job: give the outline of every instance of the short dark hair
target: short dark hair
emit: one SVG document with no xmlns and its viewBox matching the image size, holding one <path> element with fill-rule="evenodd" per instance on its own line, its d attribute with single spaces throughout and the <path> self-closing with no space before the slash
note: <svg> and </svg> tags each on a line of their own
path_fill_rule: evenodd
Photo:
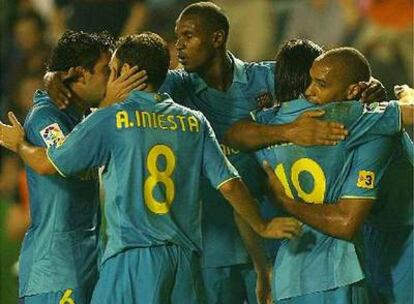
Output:
<svg viewBox="0 0 414 304">
<path fill-rule="evenodd" d="M 193 15 L 199 17 L 208 30 L 212 31 L 223 30 L 225 34 L 225 41 L 227 40 L 229 32 L 229 22 L 228 18 L 224 12 L 220 7 L 215 4 L 211 2 L 198 2 L 189 5 L 181 11 L 180 17 L 183 16 Z"/>
<path fill-rule="evenodd" d="M 339 48 L 331 49 L 323 54 L 320 58 L 320 60 L 326 60 L 340 65 L 341 69 L 341 80 L 347 85 L 355 84 L 361 81 L 369 81 L 371 77 L 371 68 L 369 62 L 361 52 L 354 48 L 348 47 L 341 47 Z"/>
<path fill-rule="evenodd" d="M 164 81 L 170 64 L 170 56 L 168 46 L 164 39 L 163 39 L 157 34 L 150 32 L 143 32 L 145 33 L 131 35 L 120 38 L 117 47 L 115 56 L 119 59 L 121 65 L 126 63 L 132 66 L 137 66 L 141 69 L 147 71 L 148 82 L 154 85 L 158 89 Z"/>
<path fill-rule="evenodd" d="M 306 39 L 292 39 L 284 43 L 284 44 L 278 52 L 275 59 L 276 60 L 275 77 L 275 99 L 278 104 L 291 100 L 296 99 L 302 94 L 303 94 L 310 83 L 310 78 L 309 71 L 314 60 L 323 53 L 323 49 L 315 43 Z"/>
<path fill-rule="evenodd" d="M 93 68 L 103 52 L 110 52 L 114 44 L 114 39 L 108 32 L 94 33 L 86 33 L 82 31 L 77 31 L 67 30 L 58 41 L 57 46 L 53 49 L 51 57 L 47 66 L 48 71 L 66 71 L 70 68 L 80 66 L 92 72 Z"/>
</svg>

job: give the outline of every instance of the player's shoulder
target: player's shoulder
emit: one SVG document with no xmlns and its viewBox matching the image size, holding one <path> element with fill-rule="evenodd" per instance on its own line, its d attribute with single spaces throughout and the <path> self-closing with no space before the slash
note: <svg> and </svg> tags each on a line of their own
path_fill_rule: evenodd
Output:
<svg viewBox="0 0 414 304">
<path fill-rule="evenodd" d="M 280 108 L 278 105 L 275 105 L 269 108 L 264 108 L 260 109 L 250 112 L 250 117 L 255 121 L 259 123 L 267 124 L 271 124 Z"/>
<path fill-rule="evenodd" d="M 46 92 L 39 90 L 35 92 L 33 99 L 33 105 L 30 110 L 26 118 L 25 123 L 25 127 L 28 127 L 32 125 L 41 123 L 44 121 L 48 121 L 53 120 L 56 122 L 61 122 L 65 120 L 65 113 L 58 109 L 58 108 L 53 102 Z"/>
<path fill-rule="evenodd" d="M 270 61 L 250 62 L 244 62 L 238 59 L 235 59 L 235 62 L 240 65 L 242 65 L 245 70 L 247 74 L 247 76 L 259 75 L 264 76 L 274 76 L 275 65 L 275 61 Z"/>
</svg>

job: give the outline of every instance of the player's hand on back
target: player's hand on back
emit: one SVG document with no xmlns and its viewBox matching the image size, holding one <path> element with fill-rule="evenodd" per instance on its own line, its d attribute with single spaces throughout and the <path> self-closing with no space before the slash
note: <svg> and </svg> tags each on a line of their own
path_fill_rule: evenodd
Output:
<svg viewBox="0 0 414 304">
<path fill-rule="evenodd" d="M 122 102 L 128 95 L 133 89 L 140 90 L 144 90 L 146 87 L 146 81 L 148 78 L 145 70 L 139 70 L 138 67 L 134 67 L 122 72 L 117 78 L 118 72 L 115 67 L 112 67 L 106 90 L 106 93 L 104 98 L 100 104 L 100 108 L 106 107 L 116 103 Z"/>
<path fill-rule="evenodd" d="M 24 141 L 25 133 L 23 128 L 20 123 L 15 116 L 13 112 L 9 112 L 8 117 L 11 123 L 11 125 L 4 124 L 3 122 L 0 122 L 0 145 L 14 152 L 17 152 L 20 144 Z"/>
<path fill-rule="evenodd" d="M 292 123 L 288 133 L 288 140 L 295 144 L 303 146 L 326 145 L 335 145 L 346 137 L 348 133 L 343 124 L 332 122 L 323 121 L 318 119 L 324 115 L 324 111 L 318 110 L 310 111 L 304 113 L 300 116 Z"/>
<path fill-rule="evenodd" d="M 361 94 L 360 100 L 365 103 L 380 102 L 387 100 L 387 93 L 385 88 L 382 83 L 378 80 L 374 78 L 370 78 L 372 79 L 368 82 L 359 82 L 359 86 L 362 93 Z"/>
</svg>

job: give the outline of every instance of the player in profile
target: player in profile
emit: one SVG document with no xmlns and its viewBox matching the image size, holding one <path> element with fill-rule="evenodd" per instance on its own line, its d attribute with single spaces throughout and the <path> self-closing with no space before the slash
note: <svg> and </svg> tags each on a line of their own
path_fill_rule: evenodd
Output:
<svg viewBox="0 0 414 304">
<path fill-rule="evenodd" d="M 311 82 L 306 92 L 306 99 L 283 100 L 277 114 L 273 110 L 259 113 L 255 116 L 258 122 L 272 124 L 285 123 L 305 111 L 326 104 L 331 103 L 321 108 L 326 112 L 325 117 L 344 123 L 351 134 L 336 146 L 328 148 L 316 147 L 305 148 L 292 145 L 279 145 L 257 152 L 259 159 L 268 161 L 271 167 L 266 166 L 275 200 L 288 212 L 305 223 L 303 236 L 295 241 L 282 244 L 275 262 L 275 281 L 273 285 L 277 302 L 285 303 L 369 303 L 362 265 L 358 253 L 363 246 L 355 239 L 377 196 L 378 185 L 392 156 L 394 143 L 398 141 L 398 136 L 392 136 L 401 130 L 400 109 L 396 103 L 391 103 L 385 110 L 384 105 L 372 106 L 365 106 L 358 101 L 330 103 L 334 101 L 353 100 L 360 94 L 359 81 L 364 81 L 371 76 L 368 62 L 357 50 L 349 48 L 339 48 L 324 53 L 315 60 L 310 71 Z"/>
<path fill-rule="evenodd" d="M 56 303 L 68 301 L 79 303 L 89 303 L 97 279 L 99 216 L 98 218 L 99 199 L 98 178 L 92 174 L 76 176 L 67 179 L 57 176 L 42 176 L 27 166 L 27 174 L 30 197 L 30 209 L 31 223 L 25 236 L 20 254 L 19 281 L 19 296 L 22 303 Z M 55 70 L 77 68 L 79 78 L 83 78 L 83 83 L 75 79 L 68 80 L 68 85 L 77 87 L 90 86 L 89 98 L 72 105 L 64 111 L 60 111 L 44 91 L 36 91 L 34 98 L 34 104 L 26 119 L 24 127 L 28 143 L 47 148 L 61 145 L 67 135 L 80 121 L 92 103 L 103 99 L 108 77 L 108 65 L 111 54 L 112 38 L 102 34 L 96 35 L 68 31 L 59 40 L 52 53 L 48 69 Z"/>
<path fill-rule="evenodd" d="M 299 233 L 299 223 L 292 219 L 276 219 L 265 222 L 259 215 L 256 204 L 234 169 L 222 153 L 211 128 L 202 114 L 176 104 L 165 94 L 155 93 L 165 78 L 169 63 L 169 55 L 166 43 L 157 34 L 145 33 L 140 35 L 127 37 L 118 47 L 111 62 L 112 69 L 125 73 L 133 66 L 145 67 L 148 77 L 147 88 L 143 91 L 133 91 L 124 102 L 96 111 L 74 130 L 59 147 L 46 149 L 32 146 L 23 141 L 23 133 L 12 115 L 13 126 L 2 125 L 0 139 L 2 144 L 19 153 L 28 164 L 36 168 L 40 162 L 48 167 L 47 173 L 58 172 L 63 175 L 72 175 L 91 167 L 104 166 L 103 179 L 106 191 L 106 207 L 108 241 L 103 258 L 102 271 L 91 303 L 204 303 L 198 253 L 201 249 L 201 225 L 199 196 L 200 176 L 204 175 L 223 195 L 247 223 L 262 237 L 293 237 Z"/>
</svg>

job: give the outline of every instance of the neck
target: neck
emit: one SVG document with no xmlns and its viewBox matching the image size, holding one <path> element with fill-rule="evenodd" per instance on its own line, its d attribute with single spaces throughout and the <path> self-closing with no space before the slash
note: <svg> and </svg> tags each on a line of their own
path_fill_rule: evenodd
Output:
<svg viewBox="0 0 414 304">
<path fill-rule="evenodd" d="M 229 54 L 224 50 L 212 59 L 202 70 L 198 72 L 199 76 L 204 80 L 209 87 L 222 91 L 226 91 L 230 87 L 233 80 L 233 62 Z"/>
</svg>

